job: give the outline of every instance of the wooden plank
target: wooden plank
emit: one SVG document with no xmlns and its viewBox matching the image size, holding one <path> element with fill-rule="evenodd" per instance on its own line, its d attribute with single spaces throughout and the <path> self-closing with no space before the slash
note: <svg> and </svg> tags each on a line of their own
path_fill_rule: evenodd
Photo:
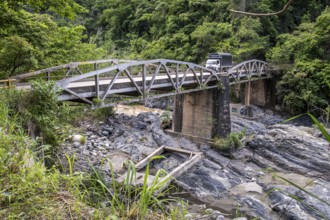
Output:
<svg viewBox="0 0 330 220">
<path fill-rule="evenodd" d="M 163 146 L 159 148 L 152 152 L 152 153 L 142 160 L 137 164 L 135 166 L 136 170 L 139 170 L 146 166 L 152 157 L 162 154 L 164 151 L 164 146 Z"/>
<path fill-rule="evenodd" d="M 195 152 L 177 148 L 170 147 L 168 146 L 163 146 L 152 152 L 152 153 L 135 165 L 136 170 L 138 171 L 145 167 L 149 162 L 151 158 L 155 156 L 160 155 L 164 152 L 168 152 L 179 153 L 183 154 L 190 155 L 190 158 L 186 161 L 174 169 L 170 172 L 164 177 L 159 179 L 159 182 L 163 181 L 167 179 L 169 180 L 163 185 L 163 186 L 156 194 L 160 192 L 166 188 L 171 182 L 173 179 L 179 176 L 185 172 L 198 162 L 202 157 L 202 153 L 200 152 Z M 140 172 L 136 172 L 136 181 L 132 184 L 134 185 L 144 184 L 144 180 L 145 174 Z M 155 176 L 149 174 L 148 176 L 147 185 L 150 186 L 154 180 Z M 119 182 L 123 182 L 126 177 L 127 173 L 123 175 L 116 179 Z"/>
<path fill-rule="evenodd" d="M 16 86 L 11 84 L 13 83 L 11 82 L 17 81 L 14 79 L 7 79 L 5 80 L 0 80 L 0 83 L 2 83 L 5 85 L 0 85 L 0 89 L 1 88 L 9 89 Z"/>
<path fill-rule="evenodd" d="M 198 153 L 189 160 L 185 162 L 173 170 L 165 177 L 164 177 L 165 179 L 171 176 L 174 178 L 178 177 L 179 176 L 185 172 L 198 162 L 202 157 L 202 153 Z"/>
<path fill-rule="evenodd" d="M 191 151 L 178 148 L 171 147 L 167 146 L 164 147 L 165 151 L 169 152 L 182 153 L 182 154 L 191 155 L 199 153 L 200 152 L 195 152 Z"/>
<path fill-rule="evenodd" d="M 198 162 L 202 157 L 202 153 L 197 153 L 196 155 L 173 170 L 164 177 L 159 179 L 159 182 L 169 179 L 163 186 L 163 187 L 156 192 L 156 194 L 157 194 L 165 189 L 171 182 L 171 181 L 185 172 Z M 149 181 L 148 182 L 149 184 Z"/>
</svg>

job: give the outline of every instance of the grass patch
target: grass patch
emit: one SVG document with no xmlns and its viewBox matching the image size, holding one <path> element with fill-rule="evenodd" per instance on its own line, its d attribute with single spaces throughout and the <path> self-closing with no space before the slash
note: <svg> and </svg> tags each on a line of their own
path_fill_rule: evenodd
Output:
<svg viewBox="0 0 330 220">
<path fill-rule="evenodd" d="M 230 133 L 226 138 L 214 137 L 212 143 L 212 147 L 219 150 L 224 151 L 232 149 L 237 149 L 241 147 L 242 145 L 241 139 L 245 136 L 246 131 L 243 131 L 239 133 Z"/>
<path fill-rule="evenodd" d="M 183 216 L 184 209 L 166 209 L 166 207 L 170 205 L 171 202 L 181 202 L 177 199 L 175 200 L 166 198 L 166 194 L 171 188 L 165 188 L 170 180 L 170 177 L 164 178 L 167 174 L 165 170 L 162 169 L 157 172 L 152 182 L 148 184 L 149 170 L 149 163 L 147 164 L 144 177 L 143 184 L 139 186 L 136 185 L 136 172 L 134 163 L 132 161 L 128 161 L 126 165 L 127 167 L 127 172 L 122 184 L 116 181 L 111 162 L 109 164 L 112 175 L 112 179 L 111 183 L 106 183 L 98 171 L 94 168 L 93 188 L 97 189 L 98 198 L 103 198 L 102 201 L 107 201 L 108 207 L 106 208 L 111 215 L 119 219 L 166 219 L 167 216 Z M 152 160 L 163 158 L 164 157 L 156 156 L 151 159 Z"/>
</svg>

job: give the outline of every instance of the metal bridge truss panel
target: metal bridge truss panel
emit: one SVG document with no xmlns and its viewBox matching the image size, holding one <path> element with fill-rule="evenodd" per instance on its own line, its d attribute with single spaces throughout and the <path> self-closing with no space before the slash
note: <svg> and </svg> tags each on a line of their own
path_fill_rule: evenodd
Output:
<svg viewBox="0 0 330 220">
<path fill-rule="evenodd" d="M 268 64 L 266 62 L 258 60 L 251 60 L 240 63 L 229 70 L 229 76 L 231 83 L 231 84 L 235 84 L 240 83 L 244 81 L 250 81 L 254 79 L 270 78 L 270 76 L 267 67 Z"/>
<path fill-rule="evenodd" d="M 78 99 L 91 105 L 89 98 L 99 98 L 103 106 L 115 105 L 117 101 L 109 103 L 104 103 L 107 98 L 114 98 L 115 94 L 123 96 L 127 95 L 131 96 L 130 101 L 141 101 L 153 97 L 159 97 L 195 91 L 205 89 L 218 87 L 220 82 L 219 74 L 214 71 L 193 63 L 162 59 L 155 60 L 139 61 L 129 63 L 125 63 L 93 71 L 80 75 L 57 81 L 58 86 L 68 93 L 61 96 L 61 100 L 69 100 Z M 125 102 L 124 98 L 119 102 Z"/>
</svg>

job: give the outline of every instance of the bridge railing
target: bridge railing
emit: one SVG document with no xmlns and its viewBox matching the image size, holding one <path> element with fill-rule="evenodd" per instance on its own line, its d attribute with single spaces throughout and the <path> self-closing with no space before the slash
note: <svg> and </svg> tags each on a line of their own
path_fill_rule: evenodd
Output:
<svg viewBox="0 0 330 220">
<path fill-rule="evenodd" d="M 94 70 L 100 69 L 111 66 L 126 62 L 135 62 L 132 60 L 110 59 L 105 60 L 86 61 L 82 62 L 75 62 L 44 69 L 35 71 L 14 76 L 10 77 L 10 79 L 14 79 L 18 82 L 23 81 L 27 81 L 35 79 L 43 79 L 48 81 L 53 79 L 54 81 L 63 79 L 71 77 L 75 75 L 82 75 L 87 72 Z"/>
</svg>

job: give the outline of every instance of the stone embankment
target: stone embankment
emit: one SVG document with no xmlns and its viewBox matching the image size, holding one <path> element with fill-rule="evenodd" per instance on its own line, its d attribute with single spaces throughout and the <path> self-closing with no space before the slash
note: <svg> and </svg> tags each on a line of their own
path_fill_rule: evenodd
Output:
<svg viewBox="0 0 330 220">
<path fill-rule="evenodd" d="M 232 117 L 232 131 L 247 129 L 247 134 L 245 146 L 234 152 L 230 158 L 224 156 L 218 151 L 205 144 L 201 146 L 183 138 L 175 138 L 166 134 L 161 127 L 161 113 L 144 112 L 136 115 L 118 114 L 111 116 L 105 121 L 94 124 L 83 122 L 84 134 L 80 134 L 86 138 L 84 145 L 78 141 L 73 144 L 69 142 L 62 148 L 71 155 L 76 154 L 75 170 L 89 171 L 90 164 L 102 170 L 106 179 L 111 176 L 108 161 L 112 162 L 115 172 L 119 175 L 125 172 L 124 162 L 128 159 L 137 162 L 162 145 L 203 152 L 204 156 L 200 161 L 176 180 L 176 184 L 187 194 L 186 198 L 195 203 L 187 219 L 197 219 L 204 215 L 205 219 L 232 219 L 241 216 L 268 220 L 273 219 L 329 219 L 330 213 L 330 153 L 329 144 L 321 136 L 317 129 L 292 125 L 276 124 L 282 119 L 260 111 L 260 117 L 253 121 Z M 153 166 L 156 169 L 160 168 L 169 169 L 181 163 L 185 158 L 178 155 L 173 155 Z"/>
</svg>

